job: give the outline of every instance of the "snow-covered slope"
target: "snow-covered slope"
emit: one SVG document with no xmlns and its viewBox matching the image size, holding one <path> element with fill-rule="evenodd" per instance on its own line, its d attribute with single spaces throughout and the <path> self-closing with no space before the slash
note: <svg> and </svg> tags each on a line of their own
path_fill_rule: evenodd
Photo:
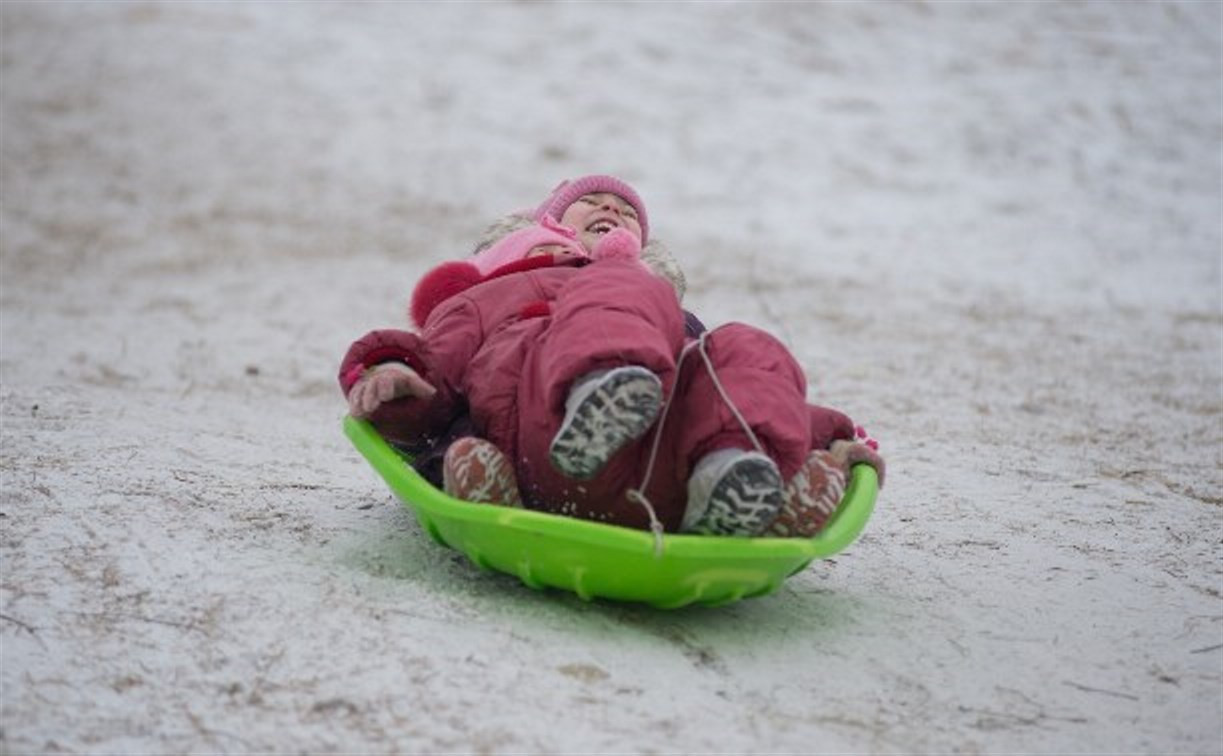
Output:
<svg viewBox="0 0 1223 756">
<path fill-rule="evenodd" d="M 1219 3 L 48 3 L 0 4 L 0 750 L 10 753 L 219 751 L 508 752 L 1218 752 L 1223 745 L 1223 568 L 1223 247 L 1223 16 Z M 724 608 L 664 612 L 533 592 L 433 544 L 343 439 L 334 370 L 346 344 L 370 328 L 401 324 L 409 286 L 429 265 L 464 253 L 489 219 L 536 202 L 564 176 L 611 171 L 636 184 L 691 282 L 687 304 L 710 324 L 745 319 L 782 335 L 810 372 L 813 399 L 846 410 L 880 439 L 891 466 L 876 517 L 854 548 L 791 579 L 778 594 Z"/>
</svg>

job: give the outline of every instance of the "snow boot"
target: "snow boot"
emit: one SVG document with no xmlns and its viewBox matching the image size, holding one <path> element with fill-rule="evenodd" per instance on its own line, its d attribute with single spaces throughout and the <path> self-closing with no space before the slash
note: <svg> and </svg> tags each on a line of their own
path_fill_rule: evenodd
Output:
<svg viewBox="0 0 1223 756">
<path fill-rule="evenodd" d="M 698 462 L 688 482 L 688 505 L 680 531 L 700 534 L 750 537 L 760 535 L 776 518 L 783 500 L 782 480 L 776 464 L 764 454 L 736 449 L 725 449 L 708 454 Z"/>
<path fill-rule="evenodd" d="M 550 459 L 554 467 L 565 476 L 580 480 L 588 480 L 596 476 L 611 457 L 627 443 L 640 437 L 650 426 L 658 415 L 663 399 L 661 380 L 644 367 L 627 366 L 591 374 L 575 382 L 566 401 L 566 415 L 550 446 Z"/>
<path fill-rule="evenodd" d="M 466 501 L 499 504 L 515 507 L 523 507 L 514 470 L 505 456 L 495 445 L 484 439 L 468 436 L 457 439 L 446 450 L 443 461 L 443 490 L 452 497 Z"/>
<path fill-rule="evenodd" d="M 847 465 L 827 450 L 813 450 L 784 489 L 783 502 L 777 517 L 767 530 L 765 535 L 781 537 L 810 538 L 821 530 L 840 504 L 845 492 L 847 476 Z"/>
</svg>

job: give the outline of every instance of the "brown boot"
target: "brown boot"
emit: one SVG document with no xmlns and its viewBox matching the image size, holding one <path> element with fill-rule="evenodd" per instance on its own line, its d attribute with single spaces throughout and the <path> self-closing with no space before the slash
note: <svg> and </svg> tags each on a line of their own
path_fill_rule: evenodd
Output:
<svg viewBox="0 0 1223 756">
<path fill-rule="evenodd" d="M 781 537 L 809 538 L 819 532 L 839 505 L 845 491 L 847 466 L 829 451 L 815 450 L 810 453 L 804 463 L 785 487 L 782 506 L 778 516 L 765 532 L 766 536 Z"/>
<path fill-rule="evenodd" d="M 443 459 L 443 489 L 448 495 L 466 501 L 499 504 L 514 507 L 523 507 L 514 471 L 505 455 L 491 442 L 477 437 L 467 436 L 454 441 L 448 448 Z"/>
</svg>

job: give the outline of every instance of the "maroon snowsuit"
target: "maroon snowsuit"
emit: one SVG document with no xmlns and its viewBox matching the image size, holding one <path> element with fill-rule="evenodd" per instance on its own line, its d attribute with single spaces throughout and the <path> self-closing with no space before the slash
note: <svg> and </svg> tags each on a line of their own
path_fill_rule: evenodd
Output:
<svg viewBox="0 0 1223 756">
<path fill-rule="evenodd" d="M 455 416 L 468 409 L 476 432 L 496 444 L 513 462 L 525 504 L 535 509 L 644 529 L 650 527 L 646 509 L 626 497 L 627 490 L 641 486 L 657 431 L 662 434 L 646 494 L 667 531 L 678 530 L 686 505 L 687 479 L 701 456 L 723 447 L 753 448 L 742 427 L 721 397 L 699 354 L 690 352 L 677 374 L 677 362 L 685 345 L 684 316 L 672 285 L 636 264 L 610 260 L 577 267 L 555 265 L 550 257 L 537 257 L 507 266 L 478 284 L 446 299 L 431 311 L 420 334 L 399 330 L 372 331 L 349 348 L 340 369 L 340 383 L 346 395 L 365 368 L 394 359 L 408 364 L 439 390 L 428 400 L 409 398 L 387 402 L 370 419 L 389 440 L 415 445 L 444 433 Z M 853 435 L 853 423 L 839 411 L 807 405 L 804 373 L 783 345 L 767 333 L 744 324 L 730 324 L 705 334 L 705 347 L 721 385 L 787 480 L 796 472 L 810 450 Z M 595 478 L 581 482 L 561 475 L 549 462 L 549 446 L 564 417 L 566 398 L 573 381 L 592 371 L 636 364 L 655 372 L 664 386 L 665 417 L 614 455 Z"/>
</svg>

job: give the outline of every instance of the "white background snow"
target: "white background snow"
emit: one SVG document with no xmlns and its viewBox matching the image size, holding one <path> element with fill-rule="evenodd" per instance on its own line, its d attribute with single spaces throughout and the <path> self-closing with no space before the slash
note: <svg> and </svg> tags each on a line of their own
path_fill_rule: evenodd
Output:
<svg viewBox="0 0 1223 756">
<path fill-rule="evenodd" d="M 1216 2 L 944 3 L 4 3 L 0 8 L 0 421 L 0 752 L 1073 752 L 1219 753 L 1223 748 L 1223 165 L 1223 6 Z M 691 282 L 686 304 L 710 324 L 744 319 L 782 335 L 811 375 L 811 399 L 844 409 L 883 442 L 890 479 L 863 539 L 835 559 L 813 564 L 773 595 L 721 608 L 666 612 L 532 591 L 432 543 L 342 436 L 335 368 L 347 344 L 370 328 L 401 325 L 411 283 L 436 262 L 463 255 L 489 220 L 537 201 L 563 177 L 610 171 L 636 184 Z"/>
</svg>

